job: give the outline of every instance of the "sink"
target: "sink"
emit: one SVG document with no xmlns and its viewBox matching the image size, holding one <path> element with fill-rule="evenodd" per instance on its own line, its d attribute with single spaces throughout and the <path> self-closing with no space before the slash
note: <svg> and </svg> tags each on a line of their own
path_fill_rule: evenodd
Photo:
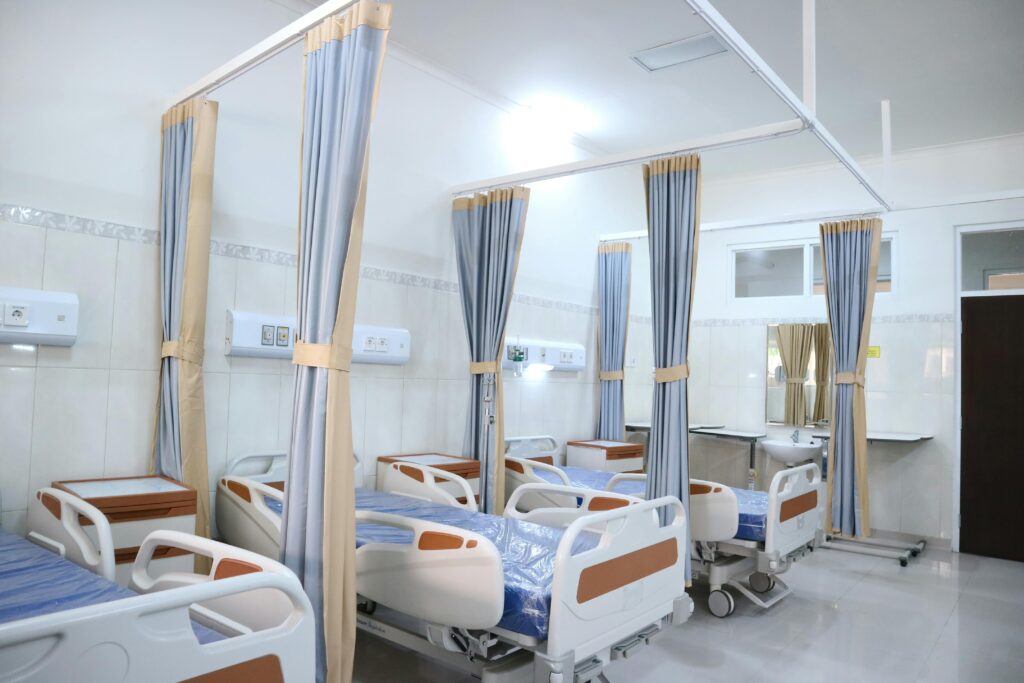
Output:
<svg viewBox="0 0 1024 683">
<path fill-rule="evenodd" d="M 790 440 L 763 440 L 759 442 L 769 457 L 790 466 L 809 460 L 821 452 L 821 442 L 815 441 L 794 443 Z"/>
</svg>

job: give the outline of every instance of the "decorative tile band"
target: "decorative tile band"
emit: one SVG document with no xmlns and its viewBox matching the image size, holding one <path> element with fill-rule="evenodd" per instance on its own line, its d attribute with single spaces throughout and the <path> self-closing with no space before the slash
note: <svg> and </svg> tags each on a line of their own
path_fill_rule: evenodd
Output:
<svg viewBox="0 0 1024 683">
<path fill-rule="evenodd" d="M 158 242 L 158 231 L 137 227 L 86 218 L 9 204 L 0 204 L 0 220 L 15 223 L 97 236 L 151 244 Z"/>
<path fill-rule="evenodd" d="M 109 222 L 21 206 L 0 203 L 0 220 L 15 223 L 76 233 L 148 244 L 157 244 L 159 240 L 159 231 L 140 227 Z M 296 266 L 296 256 L 290 253 L 214 240 L 211 240 L 210 254 L 279 265 Z"/>
</svg>

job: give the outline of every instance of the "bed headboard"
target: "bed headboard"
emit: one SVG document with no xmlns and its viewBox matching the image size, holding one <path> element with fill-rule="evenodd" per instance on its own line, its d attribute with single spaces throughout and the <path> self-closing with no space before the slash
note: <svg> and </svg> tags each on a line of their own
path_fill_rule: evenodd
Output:
<svg viewBox="0 0 1024 683">
<path fill-rule="evenodd" d="M 505 445 L 506 455 L 525 459 L 536 458 L 540 456 L 547 456 L 552 458 L 552 462 L 558 464 L 561 460 L 562 446 L 555 437 L 546 435 L 536 435 L 532 436 L 517 436 L 505 438 Z"/>
</svg>

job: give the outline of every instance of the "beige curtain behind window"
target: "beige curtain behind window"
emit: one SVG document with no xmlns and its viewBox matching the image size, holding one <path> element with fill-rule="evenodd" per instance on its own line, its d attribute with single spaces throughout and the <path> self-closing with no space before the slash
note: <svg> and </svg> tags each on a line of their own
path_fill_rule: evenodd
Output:
<svg viewBox="0 0 1024 683">
<path fill-rule="evenodd" d="M 831 340 L 828 322 L 814 325 L 815 377 L 815 396 L 813 408 L 811 415 L 811 421 L 815 423 L 830 416 L 830 410 L 831 398 L 829 394 L 829 379 L 831 372 Z"/>
<path fill-rule="evenodd" d="M 786 379 L 784 424 L 803 427 L 806 423 L 806 403 L 804 385 L 807 379 L 807 370 L 813 341 L 814 325 L 806 324 L 784 324 L 777 327 L 780 355 Z"/>
</svg>

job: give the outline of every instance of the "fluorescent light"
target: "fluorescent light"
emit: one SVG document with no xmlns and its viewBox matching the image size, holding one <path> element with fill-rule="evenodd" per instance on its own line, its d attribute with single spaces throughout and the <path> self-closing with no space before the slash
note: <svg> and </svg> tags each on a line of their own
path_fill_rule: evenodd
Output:
<svg viewBox="0 0 1024 683">
<path fill-rule="evenodd" d="M 636 52 L 629 57 L 647 71 L 655 71 L 676 65 L 697 60 L 726 52 L 727 49 L 713 32 L 709 32 Z"/>
<path fill-rule="evenodd" d="M 551 371 L 554 369 L 552 365 L 544 363 L 530 363 L 525 369 L 522 376 L 526 379 L 538 380 L 544 377 L 546 373 Z"/>
<path fill-rule="evenodd" d="M 31 352 L 36 350 L 36 345 L 20 344 L 12 344 L 11 348 L 16 351 Z"/>
</svg>

